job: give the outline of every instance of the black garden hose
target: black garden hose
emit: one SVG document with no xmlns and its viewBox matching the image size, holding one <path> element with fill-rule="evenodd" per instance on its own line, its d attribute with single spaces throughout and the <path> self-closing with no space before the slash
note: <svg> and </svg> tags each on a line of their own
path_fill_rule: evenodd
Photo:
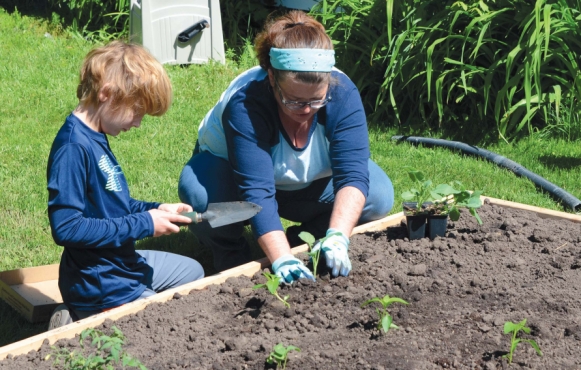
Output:
<svg viewBox="0 0 581 370">
<path fill-rule="evenodd" d="M 483 157 L 490 161 L 495 163 L 499 166 L 509 169 L 516 174 L 528 178 L 535 184 L 559 200 L 575 212 L 581 212 L 581 201 L 563 189 L 534 173 L 517 163 L 503 156 L 475 146 L 466 144 L 461 142 L 438 139 L 420 137 L 396 135 L 391 138 L 392 140 L 403 141 L 407 141 L 416 144 L 423 144 L 431 146 L 440 146 L 460 150 L 464 153 Z"/>
</svg>

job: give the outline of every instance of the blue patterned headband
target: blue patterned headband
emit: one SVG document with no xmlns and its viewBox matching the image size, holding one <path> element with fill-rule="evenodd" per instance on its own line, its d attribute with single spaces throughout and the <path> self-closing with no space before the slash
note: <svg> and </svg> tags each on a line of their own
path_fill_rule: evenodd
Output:
<svg viewBox="0 0 581 370">
<path fill-rule="evenodd" d="M 272 67 L 279 70 L 306 72 L 331 72 L 335 63 L 334 50 L 322 49 L 299 48 L 285 49 L 271 48 L 269 54 Z"/>
</svg>

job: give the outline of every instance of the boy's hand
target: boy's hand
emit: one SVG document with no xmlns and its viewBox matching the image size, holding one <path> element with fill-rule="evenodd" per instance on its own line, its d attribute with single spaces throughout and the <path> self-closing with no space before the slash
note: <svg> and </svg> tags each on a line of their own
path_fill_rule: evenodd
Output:
<svg viewBox="0 0 581 370">
<path fill-rule="evenodd" d="M 173 233 L 177 233 L 180 231 L 180 227 L 175 224 L 187 224 L 191 223 L 191 218 L 167 211 L 161 209 L 163 205 L 162 205 L 157 209 L 153 209 L 148 211 L 152 218 L 154 226 L 154 238 L 163 235 L 168 235 Z"/>
<path fill-rule="evenodd" d="M 161 204 L 157 209 L 176 214 L 183 212 L 193 212 L 193 208 L 189 205 L 184 203 L 176 203 L 172 204 Z"/>
</svg>

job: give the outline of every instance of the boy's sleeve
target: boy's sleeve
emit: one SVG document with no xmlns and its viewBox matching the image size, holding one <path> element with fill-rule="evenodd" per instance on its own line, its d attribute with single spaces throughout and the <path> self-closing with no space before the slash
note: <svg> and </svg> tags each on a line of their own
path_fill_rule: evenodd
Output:
<svg viewBox="0 0 581 370">
<path fill-rule="evenodd" d="M 145 212 L 152 209 L 157 209 L 161 204 L 162 203 L 154 202 L 148 202 L 137 200 L 132 198 L 131 197 L 130 202 L 131 213 L 136 213 Z"/>
<path fill-rule="evenodd" d="M 58 245 L 75 248 L 114 248 L 153 235 L 154 230 L 151 216 L 146 212 L 135 213 L 120 217 L 105 218 L 93 217 L 84 214 L 86 208 L 88 185 L 88 155 L 81 145 L 69 144 L 60 148 L 49 161 L 48 186 L 49 196 L 48 207 L 49 219 L 53 238 Z"/>
</svg>

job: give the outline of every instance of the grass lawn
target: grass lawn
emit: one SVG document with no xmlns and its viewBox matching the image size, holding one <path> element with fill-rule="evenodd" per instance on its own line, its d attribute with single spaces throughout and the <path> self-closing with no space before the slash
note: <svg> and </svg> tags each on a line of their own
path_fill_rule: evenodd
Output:
<svg viewBox="0 0 581 370">
<path fill-rule="evenodd" d="M 85 41 L 54 33 L 43 21 L 7 13 L 0 7 L 0 186 L 0 271 L 49 264 L 58 263 L 62 249 L 52 241 L 47 215 L 46 162 L 52 140 L 66 117 L 78 103 L 75 95 L 79 68 L 85 55 L 93 46 Z M 217 64 L 166 67 L 174 87 L 174 102 L 168 113 L 160 118 L 146 117 L 141 127 L 109 140 L 128 180 L 133 198 L 166 202 L 178 202 L 177 183 L 182 167 L 189 158 L 197 137 L 197 126 L 204 115 L 213 105 L 229 82 L 244 69 L 229 62 L 224 66 Z M 383 128 L 370 123 L 371 156 L 389 175 L 395 187 L 396 201 L 393 213 L 400 212 L 401 192 L 412 185 L 403 166 L 411 166 L 423 171 L 437 183 L 461 180 L 468 189 L 480 189 L 489 196 L 557 210 L 564 210 L 562 205 L 535 187 L 532 182 L 483 159 L 465 156 L 444 148 L 427 148 L 392 141 L 390 136 L 398 134 L 397 127 Z M 531 138 L 513 145 L 499 144 L 486 149 L 510 158 L 576 196 L 581 196 L 581 144 L 545 139 Z M 187 255 L 200 260 L 211 274 L 210 253 L 199 246 L 195 238 L 185 230 L 180 234 L 138 242 L 138 248 L 166 250 Z M 46 324 L 30 325 L 4 302 L 0 300 L 0 347 L 46 330 Z M 255 254 L 259 258 L 262 252 L 256 247 Z"/>
</svg>

